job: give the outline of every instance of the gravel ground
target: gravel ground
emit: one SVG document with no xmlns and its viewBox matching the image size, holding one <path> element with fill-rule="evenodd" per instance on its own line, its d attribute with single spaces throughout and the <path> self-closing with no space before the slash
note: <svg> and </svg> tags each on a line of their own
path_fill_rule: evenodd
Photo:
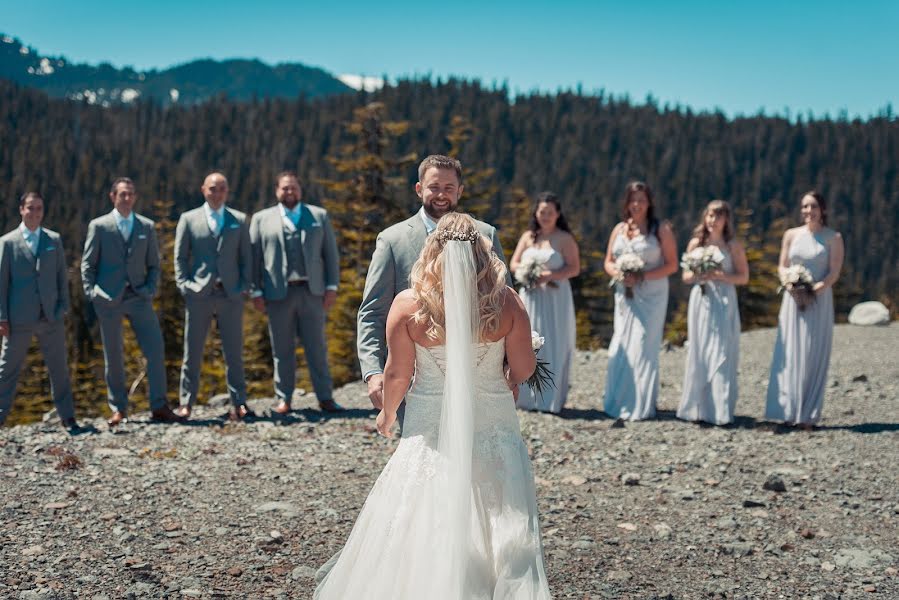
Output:
<svg viewBox="0 0 899 600">
<path fill-rule="evenodd" d="M 522 412 L 522 426 L 534 463 L 550 583 L 554 598 L 899 598 L 899 325 L 880 328 L 837 327 L 822 428 L 812 432 L 793 431 L 761 420 L 774 332 L 766 329 L 742 335 L 741 397 L 735 426 L 720 429 L 681 422 L 673 417 L 680 395 L 684 350 L 662 352 L 662 396 L 659 419 L 616 428 L 599 410 L 606 360 L 605 352 L 578 353 L 568 407 L 561 417 Z M 0 598 L 310 598 L 314 570 L 341 546 L 369 490 L 397 443 L 377 437 L 362 383 L 341 388 L 335 398 L 352 409 L 339 418 L 325 418 L 316 410 L 305 408 L 286 419 L 270 418 L 270 398 L 251 403 L 263 417 L 249 424 L 223 424 L 223 406 L 199 407 L 189 425 L 155 425 L 142 414 L 113 434 L 97 419 L 94 432 L 70 438 L 49 423 L 0 429 Z M 314 397 L 297 399 L 298 407 L 315 407 Z"/>
</svg>

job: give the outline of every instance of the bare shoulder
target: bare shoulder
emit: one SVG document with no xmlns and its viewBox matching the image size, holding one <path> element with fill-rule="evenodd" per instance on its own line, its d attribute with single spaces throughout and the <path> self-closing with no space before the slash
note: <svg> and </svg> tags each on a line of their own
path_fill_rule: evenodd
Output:
<svg viewBox="0 0 899 600">
<path fill-rule="evenodd" d="M 572 246 L 576 246 L 577 242 L 575 236 L 571 232 L 559 230 L 559 239 L 562 244 L 570 247 Z"/>
<path fill-rule="evenodd" d="M 410 289 L 406 289 L 397 294 L 393 301 L 393 307 L 404 312 L 408 311 L 410 314 L 414 312 L 418 309 L 418 303 L 415 297 L 414 292 Z"/>
<path fill-rule="evenodd" d="M 732 253 L 737 252 L 744 252 L 745 250 L 744 246 L 741 240 L 737 238 L 732 238 L 728 243 L 728 247 Z"/>
<path fill-rule="evenodd" d="M 700 242 L 699 238 L 693 237 L 689 240 L 687 247 L 687 251 L 690 251 L 700 246 Z"/>
<path fill-rule="evenodd" d="M 668 220 L 662 220 L 659 224 L 659 233 L 664 234 L 673 235 L 674 231 L 671 222 Z"/>
<path fill-rule="evenodd" d="M 503 292 L 503 314 L 511 316 L 525 310 L 523 302 L 520 296 L 513 288 L 506 286 Z"/>
</svg>

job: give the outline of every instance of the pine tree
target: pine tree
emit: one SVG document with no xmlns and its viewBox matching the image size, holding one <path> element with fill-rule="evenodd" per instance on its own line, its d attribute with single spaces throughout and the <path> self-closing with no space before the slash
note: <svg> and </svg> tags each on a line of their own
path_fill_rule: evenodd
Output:
<svg viewBox="0 0 899 600">
<path fill-rule="evenodd" d="M 329 315 L 326 329 L 331 370 L 335 384 L 345 383 L 360 376 L 356 354 L 356 315 L 362 299 L 365 277 L 378 233 L 387 226 L 409 217 L 409 204 L 401 199 L 406 193 L 403 189 L 404 178 L 392 175 L 412 165 L 417 159 L 415 153 L 396 158 L 390 155 L 396 138 L 406 133 L 409 123 L 388 121 L 384 104 L 372 103 L 355 110 L 353 120 L 345 125 L 352 141 L 341 146 L 336 155 L 327 158 L 339 178 L 318 180 L 328 196 L 324 202 L 337 235 L 340 249 L 340 283 L 337 300 Z"/>
</svg>

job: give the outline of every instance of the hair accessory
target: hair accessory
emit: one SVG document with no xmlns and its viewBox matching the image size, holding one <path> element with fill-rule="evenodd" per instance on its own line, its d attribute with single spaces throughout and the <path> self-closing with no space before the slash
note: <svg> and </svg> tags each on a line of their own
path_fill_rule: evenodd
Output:
<svg viewBox="0 0 899 600">
<path fill-rule="evenodd" d="M 468 231 L 448 229 L 444 229 L 436 233 L 438 240 L 444 244 L 449 241 L 466 241 L 473 244 L 480 236 L 479 232 L 475 230 L 468 230 Z"/>
</svg>

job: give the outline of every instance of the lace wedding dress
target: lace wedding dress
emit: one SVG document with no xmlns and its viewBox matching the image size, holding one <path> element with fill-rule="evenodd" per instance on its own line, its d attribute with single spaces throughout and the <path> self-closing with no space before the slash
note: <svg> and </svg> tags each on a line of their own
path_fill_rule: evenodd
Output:
<svg viewBox="0 0 899 600">
<path fill-rule="evenodd" d="M 505 350 L 503 340 L 474 346 L 475 365 L 473 415 L 473 438 L 471 448 L 470 525 L 461 537 L 465 557 L 461 566 L 448 557 L 453 512 L 446 509 L 451 466 L 438 449 L 444 393 L 445 347 L 428 348 L 416 345 L 416 375 L 407 397 L 402 439 L 371 491 L 343 549 L 314 594 L 315 600 L 361 598 L 369 599 L 522 600 L 550 599 L 543 561 L 533 476 L 512 397 L 502 373 Z"/>
</svg>

